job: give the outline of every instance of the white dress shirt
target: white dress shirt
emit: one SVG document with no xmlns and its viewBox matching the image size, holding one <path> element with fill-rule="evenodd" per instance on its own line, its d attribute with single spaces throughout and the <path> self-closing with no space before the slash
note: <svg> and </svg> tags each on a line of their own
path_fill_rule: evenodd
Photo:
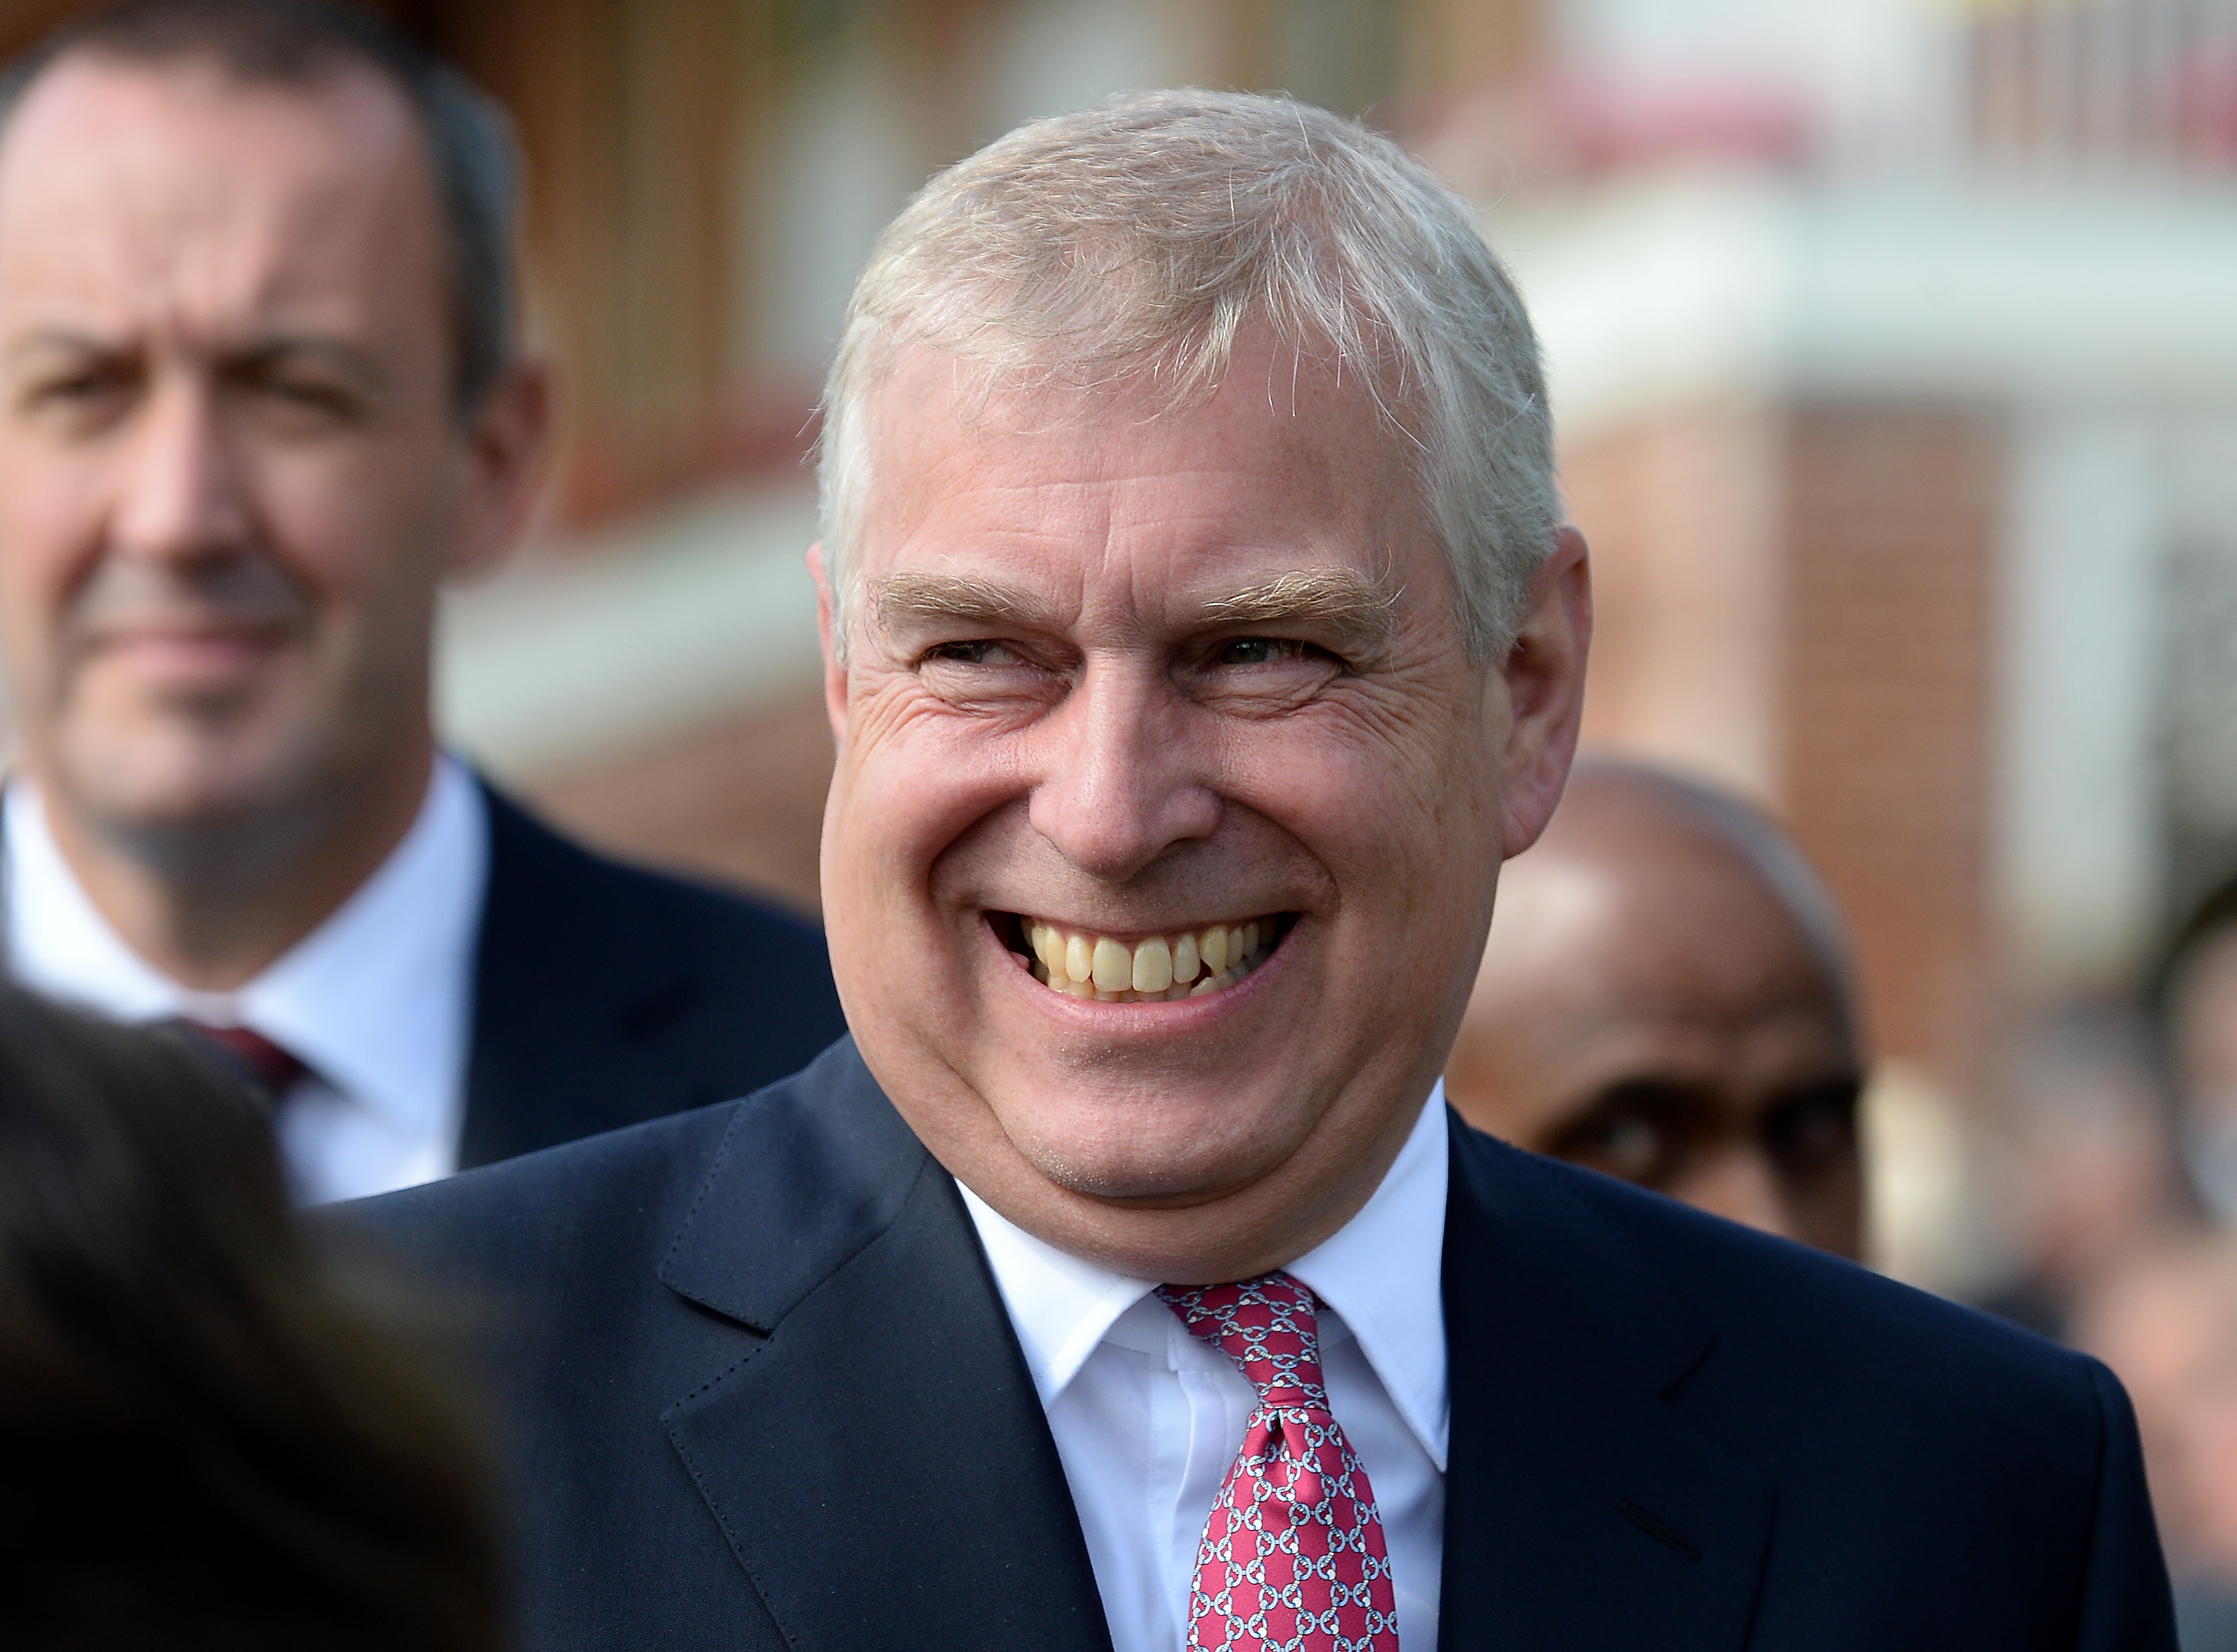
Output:
<svg viewBox="0 0 2237 1652">
<path fill-rule="evenodd" d="M 1230 1358 L 1185 1329 L 1153 1291 L 1157 1282 L 1127 1278 L 1060 1252 L 1010 1223 L 967 1187 L 962 1189 L 1043 1404 L 1077 1509 L 1116 1652 L 1178 1652 L 1184 1646 L 1198 1547 L 1218 1487 L 1238 1455 L 1257 1396 Z M 1323 1374 L 1333 1415 L 1366 1470 L 1385 1531 L 1403 1649 L 1436 1646 L 1448 1413 L 1442 1278 L 1448 1147 L 1442 1081 L 1370 1201 L 1336 1235 L 1287 1266 L 1327 1305 L 1318 1318 Z"/>
<path fill-rule="evenodd" d="M 10 779 L 0 801 L 4 812 L 7 960 L 10 975 L 29 987 L 129 1021 L 184 1016 L 209 1024 L 246 1026 L 296 1056 L 310 1071 L 290 1089 L 279 1119 L 282 1148 L 297 1197 L 306 1204 L 368 1195 L 445 1176 L 456 1167 L 471 1041 L 473 968 L 490 856 L 487 807 L 478 787 L 459 763 L 439 757 L 415 823 L 382 864 L 320 926 L 249 982 L 230 993 L 195 992 L 168 979 L 132 951 L 91 902 L 56 845 L 37 789 L 21 776 Z"/>
</svg>

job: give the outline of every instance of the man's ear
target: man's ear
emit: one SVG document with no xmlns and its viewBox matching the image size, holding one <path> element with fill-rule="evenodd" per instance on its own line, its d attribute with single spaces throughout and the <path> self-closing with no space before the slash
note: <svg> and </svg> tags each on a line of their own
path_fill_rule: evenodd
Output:
<svg viewBox="0 0 2237 1652">
<path fill-rule="evenodd" d="M 810 545 L 806 554 L 806 565 L 816 588 L 819 636 L 824 664 L 824 692 L 827 710 L 835 742 L 844 743 L 848 717 L 846 668 L 840 658 L 834 602 L 821 541 Z"/>
<path fill-rule="evenodd" d="M 1536 840 L 1558 803 L 1575 752 L 1582 713 L 1593 610 L 1587 545 L 1580 531 L 1567 524 L 1557 530 L 1553 551 L 1530 583 L 1520 630 L 1501 668 L 1511 715 L 1501 769 L 1504 856 L 1517 855 Z"/>
<path fill-rule="evenodd" d="M 551 387 L 549 372 L 540 361 L 522 361 L 507 369 L 472 414 L 463 436 L 467 496 L 461 532 L 456 539 L 445 572 L 455 577 L 486 572 L 504 560 L 517 545 L 538 499 L 551 436 Z"/>
</svg>

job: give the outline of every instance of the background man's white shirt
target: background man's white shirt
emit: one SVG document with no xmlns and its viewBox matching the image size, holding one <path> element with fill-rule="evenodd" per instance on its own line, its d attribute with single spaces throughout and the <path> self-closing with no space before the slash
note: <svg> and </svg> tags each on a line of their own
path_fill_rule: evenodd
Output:
<svg viewBox="0 0 2237 1652">
<path fill-rule="evenodd" d="M 1217 1490 L 1237 1456 L 1257 1396 L 1224 1353 L 1187 1332 L 1146 1282 L 1071 1257 L 1013 1226 L 966 1186 L 962 1191 L 1037 1386 L 1078 1510 L 1115 1648 L 1120 1652 L 1177 1652 L 1184 1646 L 1197 1550 Z M 1327 1305 L 1319 1319 L 1324 1374 L 1332 1412 L 1367 1470 L 1390 1551 L 1402 1647 L 1429 1649 L 1436 1644 L 1449 1409 L 1441 1282 L 1449 1149 L 1442 1081 L 1375 1195 L 1342 1231 L 1287 1267 Z"/>
<path fill-rule="evenodd" d="M 456 1168 L 471 1047 L 474 962 L 488 872 L 489 827 L 485 796 L 462 765 L 446 755 L 438 758 L 423 805 L 404 839 L 369 878 L 315 930 L 234 993 L 195 993 L 167 978 L 135 954 L 96 909 L 59 852 L 36 788 L 18 776 L 4 790 L 6 932 L 9 973 L 29 987 L 130 1021 L 185 1016 L 211 1024 L 247 1026 L 297 1056 L 312 1072 L 289 1090 L 279 1119 L 282 1149 L 298 1198 L 307 1204 L 368 1195 L 440 1178 Z"/>
</svg>

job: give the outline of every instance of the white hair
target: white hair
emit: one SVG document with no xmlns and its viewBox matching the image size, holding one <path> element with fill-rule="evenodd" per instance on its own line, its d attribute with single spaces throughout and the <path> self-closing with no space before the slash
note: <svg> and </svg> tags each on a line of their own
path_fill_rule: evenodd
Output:
<svg viewBox="0 0 2237 1652">
<path fill-rule="evenodd" d="M 1412 453 L 1460 592 L 1462 633 L 1478 658 L 1510 646 L 1525 587 L 1550 550 L 1561 511 L 1538 346 L 1518 294 L 1484 241 L 1468 205 L 1387 138 L 1324 111 L 1281 97 L 1189 89 L 1119 96 L 1088 110 L 1027 123 L 930 180 L 880 237 L 853 294 L 827 387 L 819 470 L 822 539 L 841 648 L 851 596 L 848 578 L 874 476 L 868 402 L 904 350 L 927 347 L 978 367 L 984 393 L 1145 385 L 1163 390 L 1167 412 L 1207 398 L 1217 390 L 1241 331 L 1264 323 L 1283 347 L 1354 369 L 1376 397 L 1388 433 Z"/>
</svg>

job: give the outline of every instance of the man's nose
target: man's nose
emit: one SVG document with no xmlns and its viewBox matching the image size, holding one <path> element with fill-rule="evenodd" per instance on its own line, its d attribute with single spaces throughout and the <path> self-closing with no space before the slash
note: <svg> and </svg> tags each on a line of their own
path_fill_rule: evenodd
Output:
<svg viewBox="0 0 2237 1652">
<path fill-rule="evenodd" d="M 1099 880 L 1122 883 L 1177 843 L 1209 837 L 1217 826 L 1223 803 L 1207 781 L 1210 737 L 1163 676 L 1143 663 L 1106 666 L 1092 662 L 1063 704 L 1043 725 L 1039 776 L 1032 793 L 1029 815 L 1033 827 L 1073 863 Z"/>
<path fill-rule="evenodd" d="M 241 458 L 224 429 L 212 387 L 174 380 L 159 385 L 150 398 L 129 451 L 112 526 L 113 543 L 129 554 L 173 561 L 195 561 L 237 553 L 250 537 L 250 515 Z"/>
<path fill-rule="evenodd" d="M 1778 1172 L 1765 1153 L 1751 1143 L 1733 1142 L 1720 1145 L 1701 1159 L 1680 1184 L 1669 1189 L 1674 1196 L 1710 1213 L 1781 1237 L 1797 1239 L 1795 1215 Z"/>
</svg>

